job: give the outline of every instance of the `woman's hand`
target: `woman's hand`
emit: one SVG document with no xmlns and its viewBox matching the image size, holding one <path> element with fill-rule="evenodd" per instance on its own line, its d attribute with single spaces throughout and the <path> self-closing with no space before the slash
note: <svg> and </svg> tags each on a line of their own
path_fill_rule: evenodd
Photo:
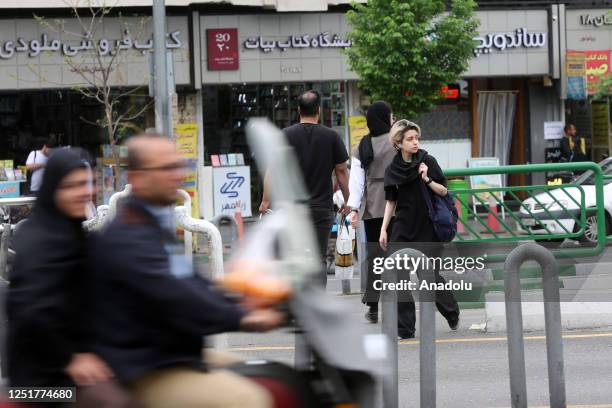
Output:
<svg viewBox="0 0 612 408">
<path fill-rule="evenodd" d="M 380 233 L 379 242 L 380 247 L 385 251 L 387 250 L 388 243 L 387 232 L 384 230 L 383 229 Z"/>
<path fill-rule="evenodd" d="M 425 182 L 429 181 L 428 172 L 428 167 L 425 163 L 421 163 L 418 170 L 421 175 L 423 181 Z"/>
</svg>

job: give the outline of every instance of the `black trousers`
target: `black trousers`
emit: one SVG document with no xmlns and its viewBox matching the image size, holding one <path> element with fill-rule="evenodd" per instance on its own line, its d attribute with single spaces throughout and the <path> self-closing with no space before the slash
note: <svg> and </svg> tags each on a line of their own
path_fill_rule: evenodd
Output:
<svg viewBox="0 0 612 408">
<path fill-rule="evenodd" d="M 325 289 L 327 280 L 326 260 L 325 260 L 334 217 L 334 212 L 330 209 L 310 208 L 311 218 L 315 231 L 320 258 L 322 263 L 320 281 Z"/>
<path fill-rule="evenodd" d="M 362 302 L 369 306 L 372 312 L 378 312 L 378 304 L 380 297 L 380 292 L 373 288 L 373 281 L 381 279 L 380 275 L 373 274 L 373 263 L 375 258 L 387 256 L 399 248 L 395 245 L 396 249 L 391 249 L 390 253 L 381 249 L 378 243 L 383 220 L 382 218 L 373 218 L 375 219 L 364 220 L 364 224 L 368 246 L 367 271 L 367 280 L 366 289 L 362 297 Z M 413 335 L 415 331 L 416 318 L 415 305 L 414 300 L 410 292 L 404 292 L 398 304 L 398 331 L 401 336 Z M 436 291 L 436 305 L 439 312 L 445 317 L 447 321 L 456 319 L 459 315 L 459 308 L 452 291 Z M 440 275 L 438 270 L 435 270 L 435 278 L 437 283 L 446 283 L 445 279 Z M 393 220 L 387 228 L 388 238 L 390 236 L 393 224 Z M 430 256 L 437 256 L 436 251 Z M 389 246 L 393 248 L 394 244 Z"/>
<path fill-rule="evenodd" d="M 414 335 L 415 331 L 416 316 L 414 300 L 410 291 L 402 292 L 402 301 L 398 301 L 398 334 L 403 337 Z M 435 296 L 436 306 L 441 315 L 448 321 L 454 320 L 459 317 L 459 307 L 453 295 L 452 291 L 444 290 L 446 291 L 436 291 Z M 440 275 L 438 269 L 435 272 L 435 279 L 437 283 L 446 283 L 445 279 Z"/>
</svg>

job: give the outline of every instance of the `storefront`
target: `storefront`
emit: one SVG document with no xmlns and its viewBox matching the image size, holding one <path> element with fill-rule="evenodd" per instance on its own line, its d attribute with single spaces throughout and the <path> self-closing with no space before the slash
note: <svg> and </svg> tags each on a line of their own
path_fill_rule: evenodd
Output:
<svg viewBox="0 0 612 408">
<path fill-rule="evenodd" d="M 544 122 L 560 120 L 561 110 L 555 84 L 555 74 L 558 63 L 554 57 L 559 42 L 556 34 L 556 19 L 550 19 L 555 10 L 496 10 L 476 12 L 480 22 L 478 41 L 470 67 L 464 77 L 469 78 L 473 129 L 471 157 L 497 157 L 500 164 L 543 163 L 545 150 Z M 509 177 L 508 184 L 524 185 L 530 182 L 543 182 L 543 176 L 530 180 L 523 175 Z"/>
<path fill-rule="evenodd" d="M 566 43 L 564 81 L 564 91 L 566 115 L 566 122 L 575 124 L 579 136 L 587 139 L 592 160 L 597 162 L 609 154 L 612 148 L 612 108 L 609 98 L 598 100 L 593 100 L 593 95 L 597 92 L 599 79 L 610 74 L 612 39 L 612 12 L 608 9 L 577 9 L 565 11 L 566 34 Z"/>
<path fill-rule="evenodd" d="M 249 213 L 259 202 L 261 195 L 261 183 L 252 159 L 245 135 L 245 127 L 249 117 L 267 117 L 280 129 L 298 122 L 297 97 L 308 89 L 317 89 L 322 95 L 321 123 L 336 130 L 349 146 L 348 117 L 351 111 L 350 93 L 356 90 L 356 75 L 349 70 L 346 59 L 341 50 L 351 45 L 346 38 L 348 28 L 345 15 L 338 13 L 276 14 L 200 16 L 201 72 L 205 154 L 204 161 L 207 166 L 236 165 L 236 155 L 244 160 L 245 165 L 250 167 L 251 187 L 250 201 L 243 197 L 236 199 L 242 202 L 242 211 Z M 251 205 L 244 205 L 248 200 Z"/>
<path fill-rule="evenodd" d="M 95 89 L 93 85 L 109 84 L 115 93 L 127 93 L 116 108 L 116 112 L 127 113 L 128 120 L 122 121 L 115 137 L 120 140 L 154 125 L 154 117 L 148 89 L 152 40 L 150 17 L 105 17 L 88 39 L 81 38 L 83 27 L 74 19 L 66 19 L 62 29 L 57 22 L 62 19 L 54 17 L 48 21 L 20 18 L 0 20 L 0 135 L 0 161 L 3 165 L 0 180 L 10 178 L 11 172 L 4 169 L 22 167 L 29 152 L 40 148 L 44 140 L 52 138 L 58 146 L 79 146 L 88 150 L 98 161 L 98 203 L 108 198 L 113 186 L 109 142 L 106 131 L 97 124 L 103 119 L 103 105 L 92 98 L 84 96 L 80 90 Z M 190 72 L 190 41 L 188 16 L 172 16 L 167 18 L 169 35 L 165 46 L 172 51 L 174 80 L 179 90 L 192 83 Z M 109 80 L 103 83 L 101 77 L 104 67 L 108 67 Z M 99 63 L 98 56 L 105 62 Z"/>
</svg>

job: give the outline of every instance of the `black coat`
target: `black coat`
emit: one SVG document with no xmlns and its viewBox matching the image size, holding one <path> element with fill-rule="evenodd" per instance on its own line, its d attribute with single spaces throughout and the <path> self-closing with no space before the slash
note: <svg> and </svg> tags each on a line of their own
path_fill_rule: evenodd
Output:
<svg viewBox="0 0 612 408">
<path fill-rule="evenodd" d="M 574 139 L 574 149 L 570 149 L 569 138 L 565 135 L 561 140 L 561 147 L 560 145 L 561 153 L 561 157 L 566 159 L 569 162 L 577 162 L 590 161 L 589 157 L 581 151 L 580 142 L 582 138 L 576 137 Z"/>
<path fill-rule="evenodd" d="M 80 220 L 67 218 L 55 205 L 54 198 L 59 182 L 70 172 L 86 165 L 79 152 L 72 149 L 61 149 L 53 154 L 48 161 L 32 215 L 15 236 L 15 263 L 9 277 L 10 282 L 7 300 L 8 332 L 7 342 L 9 383 L 13 386 L 67 386 L 73 384 L 64 371 L 73 353 L 89 351 L 87 334 L 86 273 L 85 265 L 86 243 Z"/>
<path fill-rule="evenodd" d="M 213 334 L 238 330 L 244 311 L 212 288 L 210 282 L 194 274 L 180 278 L 172 274 L 168 248 L 177 244 L 173 234 L 164 230 L 142 201 L 131 197 L 122 207 L 116 220 L 95 240 L 93 259 L 95 291 L 95 350 L 112 368 L 120 381 L 129 382 L 154 369 L 177 365 L 184 365 L 204 369 L 202 361 L 203 336 Z"/>
</svg>

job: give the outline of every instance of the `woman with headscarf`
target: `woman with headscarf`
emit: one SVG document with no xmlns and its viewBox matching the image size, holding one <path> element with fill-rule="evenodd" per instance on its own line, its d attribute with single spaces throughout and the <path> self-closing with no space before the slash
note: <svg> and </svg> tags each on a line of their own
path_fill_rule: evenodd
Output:
<svg viewBox="0 0 612 408">
<path fill-rule="evenodd" d="M 397 152 L 384 173 L 384 187 L 386 203 L 379 241 L 382 249 L 387 249 L 389 241 L 396 243 L 399 249 L 401 245 L 408 243 L 425 253 L 429 257 L 439 256 L 441 247 L 440 241 L 436 235 L 430 218 L 425 194 L 444 196 L 448 193 L 446 180 L 440 167 L 435 158 L 419 147 L 421 132 L 419 125 L 403 119 L 396 122 L 391 129 L 389 137 L 390 144 Z M 409 291 L 401 293 L 404 297 L 398 304 L 398 333 L 401 338 L 413 338 L 415 334 L 415 305 Z M 451 329 L 457 330 L 459 322 L 459 308 L 451 291 L 437 291 L 435 295 L 437 309 L 446 319 Z M 388 237 L 387 227 L 395 213 L 390 241 Z M 439 270 L 434 270 L 437 283 L 446 283 L 439 274 Z"/>
<path fill-rule="evenodd" d="M 49 159 L 38 196 L 30 217 L 16 235 L 15 240 L 16 253 L 14 266 L 10 274 L 7 304 L 8 325 L 7 352 L 8 379 L 11 386 L 22 387 L 64 387 L 97 385 L 79 389 L 79 394 L 90 395 L 92 389 L 100 390 L 89 404 L 85 403 L 79 406 L 122 407 L 128 398 L 110 380 L 112 372 L 102 360 L 90 351 L 88 333 L 87 292 L 88 280 L 86 265 L 87 241 L 81 223 L 86 217 L 86 207 L 90 204 L 92 189 L 92 175 L 84 150 L 64 148 L 54 152 Z"/>
<path fill-rule="evenodd" d="M 373 259 L 384 255 L 384 253 L 378 250 L 378 238 L 383 219 L 385 202 L 384 197 L 384 171 L 395 155 L 395 151 L 388 141 L 389 132 L 393 122 L 391 108 L 387 102 L 377 101 L 369 107 L 366 114 L 367 124 L 370 133 L 362 139 L 352 155 L 351 169 L 349 183 L 349 198 L 347 204 L 351 210 L 350 220 L 353 228 L 357 228 L 360 217 L 364 222 L 364 227 L 367 240 L 370 244 L 368 250 L 368 271 L 366 287 L 361 301 L 367 305 L 366 319 L 375 324 L 378 320 L 378 304 L 380 293 L 373 288 L 376 277 L 373 272 Z"/>
</svg>

